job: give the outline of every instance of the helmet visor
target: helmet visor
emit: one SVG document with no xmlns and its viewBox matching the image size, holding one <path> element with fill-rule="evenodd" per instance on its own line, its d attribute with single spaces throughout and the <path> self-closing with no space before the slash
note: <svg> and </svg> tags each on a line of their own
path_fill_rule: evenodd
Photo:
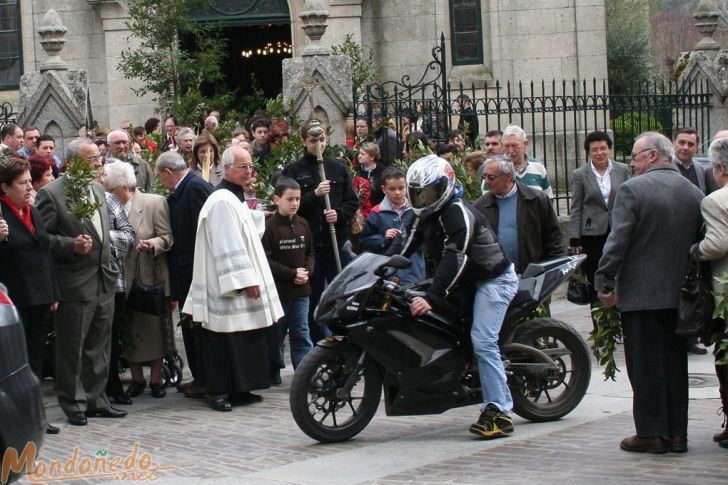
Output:
<svg viewBox="0 0 728 485">
<path fill-rule="evenodd" d="M 408 194 L 411 205 L 415 209 L 424 209 L 437 203 L 440 198 L 445 192 L 447 190 L 448 180 L 446 177 L 441 177 L 438 181 L 425 187 L 420 188 L 408 186 Z"/>
</svg>

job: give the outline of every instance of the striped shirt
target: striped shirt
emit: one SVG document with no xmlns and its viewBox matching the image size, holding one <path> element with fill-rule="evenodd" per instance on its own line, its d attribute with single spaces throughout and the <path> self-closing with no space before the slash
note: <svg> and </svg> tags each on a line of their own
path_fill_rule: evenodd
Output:
<svg viewBox="0 0 728 485">
<path fill-rule="evenodd" d="M 115 293 L 121 293 L 126 291 L 126 281 L 124 271 L 124 259 L 134 244 L 135 234 L 133 229 L 120 202 L 113 194 L 106 192 L 106 204 L 109 216 L 109 231 L 112 260 L 118 271 L 118 274 L 114 289 Z"/>
<path fill-rule="evenodd" d="M 518 180 L 525 185 L 544 192 L 552 200 L 554 196 L 546 168 L 541 162 L 531 157 L 527 157 L 526 167 L 522 171 L 516 170 L 516 176 Z"/>
</svg>

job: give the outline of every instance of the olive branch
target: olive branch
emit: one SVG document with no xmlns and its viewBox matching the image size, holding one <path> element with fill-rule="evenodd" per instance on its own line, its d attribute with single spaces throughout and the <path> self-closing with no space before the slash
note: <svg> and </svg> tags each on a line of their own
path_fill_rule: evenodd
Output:
<svg viewBox="0 0 728 485">
<path fill-rule="evenodd" d="M 622 340 L 623 334 L 620 315 L 615 307 L 607 308 L 598 303 L 591 311 L 597 329 L 595 329 L 590 332 L 588 339 L 592 344 L 591 349 L 599 365 L 605 366 L 604 373 L 605 381 L 609 379 L 616 381 L 616 372 L 620 372 L 615 361 L 614 354 L 618 343 Z"/>
<path fill-rule="evenodd" d="M 0 170 L 2 170 L 6 168 L 8 163 L 10 162 L 10 157 L 2 150 L 0 150 Z"/>
<path fill-rule="evenodd" d="M 728 365 L 728 274 L 724 274 L 723 276 L 715 277 L 715 280 L 723 286 L 723 290 L 722 295 L 714 292 L 715 297 L 721 298 L 716 307 L 713 314 L 713 318 L 721 318 L 724 322 L 724 328 L 722 334 L 716 344 L 716 356 L 720 356 L 720 358 L 716 360 L 715 365 Z"/>
<path fill-rule="evenodd" d="M 97 173 L 87 161 L 79 158 L 75 158 L 67 162 L 66 167 L 66 174 L 64 177 L 64 192 L 68 209 L 71 214 L 79 220 L 90 219 L 96 211 L 103 206 L 105 200 L 92 201 L 89 197 L 89 189 L 92 181 L 96 179 Z"/>
</svg>

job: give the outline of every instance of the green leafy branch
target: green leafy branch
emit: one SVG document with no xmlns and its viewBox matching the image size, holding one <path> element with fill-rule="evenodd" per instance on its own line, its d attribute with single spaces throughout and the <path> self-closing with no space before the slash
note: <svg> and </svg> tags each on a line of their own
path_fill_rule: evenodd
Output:
<svg viewBox="0 0 728 485">
<path fill-rule="evenodd" d="M 719 318 L 723 320 L 725 327 L 719 341 L 715 343 L 717 344 L 716 355 L 721 357 L 714 363 L 717 365 L 728 365 L 728 274 L 724 274 L 723 276 L 715 277 L 715 280 L 723 286 L 723 290 L 722 295 L 715 293 L 715 296 L 721 298 L 716 307 L 713 314 L 713 318 Z"/>
<path fill-rule="evenodd" d="M 93 201 L 89 199 L 91 182 L 96 180 L 98 174 L 88 161 L 79 158 L 75 158 L 66 163 L 66 174 L 64 177 L 64 191 L 68 208 L 71 214 L 79 220 L 90 219 L 97 210 L 105 203 L 104 199 Z"/>
<path fill-rule="evenodd" d="M 591 349 L 600 366 L 605 366 L 604 372 L 605 380 L 612 379 L 610 380 L 615 381 L 616 372 L 621 372 L 616 365 L 614 356 L 618 343 L 622 340 L 623 336 L 620 314 L 614 307 L 606 308 L 600 304 L 591 309 L 592 317 L 596 325 L 596 329 L 590 332 L 588 340 L 593 343 Z"/>
</svg>

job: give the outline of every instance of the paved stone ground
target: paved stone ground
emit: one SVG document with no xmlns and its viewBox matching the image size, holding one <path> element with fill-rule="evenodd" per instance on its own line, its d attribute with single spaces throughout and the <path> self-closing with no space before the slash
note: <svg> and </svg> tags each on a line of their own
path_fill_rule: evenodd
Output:
<svg viewBox="0 0 728 485">
<path fill-rule="evenodd" d="M 49 419 L 62 427 L 61 434 L 47 437 L 39 459 L 65 461 L 77 446 L 81 456 L 95 456 L 98 450 L 108 450 L 108 458 L 129 455 L 135 442 L 161 467 L 177 467 L 159 472 L 159 483 L 180 484 L 296 483 L 303 484 L 497 483 L 602 483 L 727 484 L 725 468 L 728 453 L 710 440 L 719 427 L 717 390 L 709 356 L 691 356 L 690 451 L 684 455 L 645 455 L 625 453 L 617 449 L 620 439 L 633 433 L 629 384 L 623 371 L 616 382 L 603 382 L 600 369 L 594 368 L 589 392 L 577 409 L 558 422 L 534 424 L 516 417 L 516 432 L 509 438 L 492 441 L 476 440 L 466 429 L 479 413 L 477 407 L 455 409 L 441 415 L 413 417 L 386 417 L 382 406 L 369 426 L 353 441 L 325 446 L 308 439 L 295 425 L 288 407 L 288 388 L 291 377 L 290 369 L 285 370 L 283 385 L 263 392 L 264 402 L 236 408 L 228 414 L 211 411 L 203 400 L 188 399 L 171 389 L 165 399 L 154 399 L 147 393 L 136 399 L 125 419 L 91 419 L 85 428 L 67 425 L 47 381 L 45 385 Z M 574 324 L 584 335 L 592 327 L 586 309 L 558 300 L 551 305 L 554 316 Z M 104 480 L 96 479 L 65 483 L 98 483 Z"/>
</svg>

